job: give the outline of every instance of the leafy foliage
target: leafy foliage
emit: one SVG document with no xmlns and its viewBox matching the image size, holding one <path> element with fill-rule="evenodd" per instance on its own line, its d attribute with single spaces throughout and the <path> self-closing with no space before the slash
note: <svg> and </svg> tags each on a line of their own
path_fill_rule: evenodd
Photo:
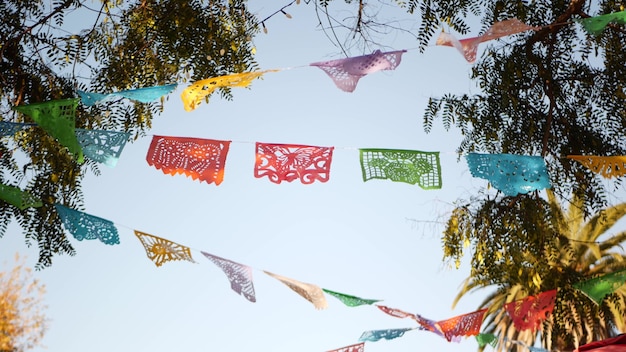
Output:
<svg viewBox="0 0 626 352">
<path fill-rule="evenodd" d="M 0 1 L 0 82 L 0 114 L 14 122 L 33 122 L 29 117 L 12 111 L 13 106 L 74 97 L 77 89 L 103 93 L 193 80 L 256 69 L 251 39 L 257 33 L 255 17 L 248 12 L 245 0 L 203 1 L 199 0 L 137 1 L 101 0 L 99 9 L 90 8 L 92 2 L 73 0 L 57 0 L 50 2 L 26 0 Z M 42 208 L 19 210 L 0 200 L 0 237 L 4 234 L 10 220 L 14 217 L 25 231 L 27 243 L 39 246 L 39 268 L 51 265 L 53 256 L 57 254 L 74 254 L 74 250 L 67 239 L 54 208 L 54 202 L 80 209 L 82 205 L 81 180 L 89 169 L 98 174 L 98 167 L 92 160 L 79 165 L 70 154 L 40 128 L 32 127 L 0 141 L 0 182 L 21 188 L 44 201 Z M 162 102 L 140 103 L 120 99 L 91 107 L 78 106 L 76 128 L 123 131 L 139 136 L 151 127 L 151 120 L 163 110 Z M 230 99 L 229 89 L 222 89 L 219 94 Z M 84 25 L 76 29 L 76 23 Z"/>
</svg>

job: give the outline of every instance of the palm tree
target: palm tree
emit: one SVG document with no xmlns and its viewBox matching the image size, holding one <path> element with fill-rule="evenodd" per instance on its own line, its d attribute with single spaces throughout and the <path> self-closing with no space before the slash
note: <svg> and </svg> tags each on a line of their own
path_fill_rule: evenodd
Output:
<svg viewBox="0 0 626 352">
<path fill-rule="evenodd" d="M 579 345 L 615 335 L 617 331 L 625 332 L 626 328 L 626 285 L 606 297 L 599 306 L 571 285 L 587 278 L 626 269 L 626 254 L 620 244 L 626 240 L 626 231 L 611 235 L 606 232 L 626 215 L 626 203 L 608 207 L 595 214 L 585 222 L 582 198 L 575 196 L 567 210 L 563 209 L 552 191 L 548 189 L 547 194 L 550 214 L 548 223 L 554 239 L 546 241 L 543 251 L 533 255 L 531 250 L 524 254 L 533 258 L 525 258 L 525 263 L 540 263 L 549 270 L 542 271 L 540 276 L 528 283 L 528 280 L 519 280 L 520 275 L 510 274 L 504 282 L 500 273 L 496 291 L 488 295 L 479 308 L 489 308 L 486 316 L 484 332 L 499 336 L 497 351 L 527 351 L 522 345 L 533 346 L 539 339 L 543 348 L 570 351 Z M 558 287 L 558 290 L 554 311 L 543 323 L 538 331 L 527 330 L 517 331 L 512 320 L 503 308 L 504 304 L 525 298 Z M 454 302 L 454 306 L 464 295 L 476 290 L 493 286 L 484 276 L 479 278 L 472 274 L 465 281 Z M 512 344 L 513 340 L 522 344 Z"/>
</svg>

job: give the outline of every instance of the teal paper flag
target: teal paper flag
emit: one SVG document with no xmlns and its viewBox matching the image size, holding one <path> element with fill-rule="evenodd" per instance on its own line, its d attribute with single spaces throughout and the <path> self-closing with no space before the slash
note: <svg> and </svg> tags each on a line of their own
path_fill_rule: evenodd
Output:
<svg viewBox="0 0 626 352">
<path fill-rule="evenodd" d="M 606 295 L 610 294 L 625 284 L 626 280 L 626 269 L 611 273 L 575 284 L 574 287 L 582 292 L 599 305 Z"/>
<path fill-rule="evenodd" d="M 377 302 L 379 302 L 382 300 L 369 299 L 365 299 L 341 293 L 336 292 L 326 289 L 321 289 L 326 293 L 331 295 L 339 299 L 343 303 L 347 306 L 352 307 L 363 305 L 370 305 Z"/>
<path fill-rule="evenodd" d="M 593 35 L 599 35 L 609 23 L 613 22 L 622 25 L 626 24 L 626 11 L 621 11 L 619 12 L 613 13 L 582 19 L 578 20 L 587 31 L 588 32 Z"/>
<path fill-rule="evenodd" d="M 440 163 L 439 156 L 439 152 L 427 152 L 411 150 L 371 149 L 360 149 L 360 161 L 362 170 L 363 180 L 366 181 L 373 179 L 388 179 L 392 181 L 409 183 L 413 185 L 417 184 L 422 188 L 427 190 L 432 189 L 438 189 L 442 188 Z"/>
<path fill-rule="evenodd" d="M 66 230 L 72 234 L 78 241 L 87 240 L 92 240 L 97 239 L 106 244 L 111 245 L 120 244 L 118 231 L 113 222 L 75 210 L 71 209 L 59 204 L 55 204 L 55 207 L 59 215 Z"/>
<path fill-rule="evenodd" d="M 24 191 L 17 187 L 6 185 L 0 184 L 0 199 L 22 210 L 31 207 L 40 207 L 43 205 L 40 199 L 31 195 L 29 192 Z"/>
<path fill-rule="evenodd" d="M 170 84 L 168 85 L 140 88 L 136 89 L 124 90 L 107 94 L 103 94 L 90 92 L 86 92 L 79 90 L 77 91 L 83 104 L 87 106 L 92 106 L 103 100 L 104 100 L 110 97 L 119 96 L 144 103 L 148 103 L 156 100 L 163 96 L 168 94 L 177 88 L 177 84 Z"/>
<path fill-rule="evenodd" d="M 497 336 L 493 334 L 489 333 L 481 333 L 475 336 L 475 337 L 478 343 L 481 348 L 489 344 L 490 345 L 495 348 L 497 344 Z"/>
<path fill-rule="evenodd" d="M 90 159 L 104 164 L 110 167 L 114 167 L 116 165 L 120 155 L 126 143 L 130 137 L 130 133 L 112 131 L 76 129 L 76 134 L 79 142 L 83 149 L 84 154 Z"/>
<path fill-rule="evenodd" d="M 32 124 L 20 123 L 16 123 L 10 122 L 0 121 L 0 137 L 7 136 L 13 136 L 19 131 L 28 127 L 32 126 Z"/>
<path fill-rule="evenodd" d="M 359 342 L 369 341 L 374 342 L 384 339 L 389 340 L 397 338 L 403 336 L 405 332 L 410 331 L 416 328 L 402 328 L 398 329 L 377 330 L 369 331 L 364 331 L 359 339 Z"/>
</svg>

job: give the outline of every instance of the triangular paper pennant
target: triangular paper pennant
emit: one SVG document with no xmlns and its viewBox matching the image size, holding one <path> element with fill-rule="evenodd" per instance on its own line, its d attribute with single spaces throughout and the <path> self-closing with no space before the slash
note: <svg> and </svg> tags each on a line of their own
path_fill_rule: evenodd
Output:
<svg viewBox="0 0 626 352">
<path fill-rule="evenodd" d="M 418 323 L 424 330 L 432 332 L 440 336 L 445 338 L 444 334 L 440 329 L 436 322 L 432 320 L 425 318 L 418 314 L 414 314 L 412 318 L 418 322 Z"/>
<path fill-rule="evenodd" d="M 114 245 L 120 243 L 118 231 L 113 222 L 102 218 L 69 208 L 59 204 L 55 204 L 56 210 L 66 230 L 72 234 L 78 241 L 87 240 L 93 240 L 97 239 L 102 242 L 109 245 Z"/>
<path fill-rule="evenodd" d="M 246 72 L 228 75 L 205 79 L 193 83 L 182 92 L 181 96 L 184 108 L 187 111 L 193 111 L 200 104 L 202 100 L 206 98 L 219 88 L 236 87 L 246 87 L 255 79 L 269 72 L 276 72 L 279 70 L 264 70 L 266 71 Z"/>
<path fill-rule="evenodd" d="M 365 352 L 365 344 L 366 343 L 362 342 L 360 343 L 347 346 L 337 349 L 326 351 L 329 352 Z"/>
<path fill-rule="evenodd" d="M 389 340 L 401 337 L 408 331 L 415 330 L 415 328 L 401 328 L 397 329 L 376 330 L 368 331 L 363 332 L 358 341 L 368 341 L 375 342 L 384 339 Z"/>
<path fill-rule="evenodd" d="M 463 39 L 459 40 L 450 34 L 442 32 L 436 41 L 436 45 L 455 47 L 464 57 L 469 63 L 474 63 L 476 59 L 477 48 L 480 43 L 510 35 L 520 33 L 529 30 L 537 30 L 540 28 L 527 25 L 515 18 L 494 23 L 482 36 Z"/>
<path fill-rule="evenodd" d="M 475 336 L 479 346 L 481 348 L 489 344 L 490 345 L 495 348 L 498 342 L 498 339 L 496 335 L 489 333 L 479 333 L 479 334 Z"/>
<path fill-rule="evenodd" d="M 470 336 L 474 336 L 480 333 L 480 329 L 487 309 L 482 309 L 474 312 L 461 315 L 442 321 L 438 321 L 436 324 L 443 333 L 445 337 L 448 341 L 452 341 L 455 337 Z"/>
<path fill-rule="evenodd" d="M 380 305 L 376 305 L 377 309 L 378 308 L 385 313 L 394 317 L 401 318 L 407 318 L 407 317 L 415 319 L 415 314 L 406 312 L 399 309 L 391 308 L 386 306 Z"/>
<path fill-rule="evenodd" d="M 605 28 L 609 23 L 613 22 L 622 25 L 626 24 L 626 10 L 618 12 L 591 17 L 577 20 L 582 24 L 586 31 L 593 35 L 599 35 Z"/>
<path fill-rule="evenodd" d="M 585 294 L 597 304 L 601 304 L 605 296 L 614 292 L 626 283 L 626 270 L 619 271 L 610 273 L 574 284 L 573 286 Z"/>
<path fill-rule="evenodd" d="M 0 185 L 0 199 L 16 207 L 21 210 L 32 207 L 40 207 L 43 205 L 42 201 L 38 198 L 32 195 L 28 192 L 24 191 L 17 187 L 1 184 Z"/>
<path fill-rule="evenodd" d="M 409 150 L 375 149 L 360 149 L 360 158 L 363 180 L 366 181 L 373 179 L 389 179 L 396 182 L 403 182 L 411 184 L 417 184 L 424 189 L 439 189 L 442 187 L 441 176 L 441 170 L 439 156 L 439 152 L 428 152 Z"/>
<path fill-rule="evenodd" d="M 18 132 L 24 129 L 33 125 L 34 124 L 18 123 L 0 121 L 0 137 L 7 136 L 13 136 Z"/>
<path fill-rule="evenodd" d="M 155 263 L 156 266 L 160 266 L 165 262 L 177 260 L 183 260 L 195 263 L 191 255 L 190 249 L 187 247 L 165 239 L 135 230 L 134 232 L 137 237 L 145 248 L 148 258 Z"/>
<path fill-rule="evenodd" d="M 469 153 L 466 158 L 472 176 L 488 180 L 495 188 L 501 191 L 508 196 L 513 196 L 551 187 L 549 177 L 544 159 L 539 156 L 530 156 L 506 154 L 487 154 Z"/>
<path fill-rule="evenodd" d="M 55 138 L 74 155 L 79 163 L 83 163 L 83 152 L 75 134 L 75 127 L 76 109 L 79 99 L 72 99 L 54 100 L 45 102 L 13 107 L 13 109 L 29 116 L 44 130 L 50 135 Z"/>
<path fill-rule="evenodd" d="M 271 182 L 279 184 L 283 181 L 290 182 L 299 179 L 304 184 L 310 184 L 316 181 L 325 182 L 329 181 L 330 169 L 334 147 L 322 147 L 288 144 L 272 144 L 256 142 L 256 159 L 254 173 L 255 178 L 267 176 Z"/>
<path fill-rule="evenodd" d="M 316 309 L 323 309 L 327 308 L 327 302 L 323 293 L 322 289 L 318 286 L 313 284 L 305 283 L 293 279 L 287 278 L 267 271 L 263 271 L 268 275 L 271 276 L 280 281 L 291 289 L 310 302 L 314 305 Z"/>
<path fill-rule="evenodd" d="M 572 155 L 568 155 L 567 158 L 577 161 L 595 173 L 607 178 L 618 177 L 626 175 L 626 156 L 590 156 Z"/>
<path fill-rule="evenodd" d="M 104 164 L 110 167 L 115 167 L 123 149 L 131 134 L 122 132 L 99 130 L 94 130 L 76 129 L 76 134 L 79 142 L 83 149 L 84 154 L 90 159 Z"/>
<path fill-rule="evenodd" d="M 556 298 L 557 290 L 555 289 L 549 291 L 543 292 L 536 296 L 530 296 L 523 299 L 505 304 L 504 307 L 511 318 L 516 329 L 520 331 L 531 329 L 531 330 L 536 331 L 540 328 L 541 324 L 552 312 L 554 308 Z"/>
<path fill-rule="evenodd" d="M 146 159 L 149 165 L 161 170 L 163 173 L 172 175 L 183 174 L 195 180 L 197 179 L 218 185 L 223 181 L 225 164 L 228 151 L 231 141 L 225 141 L 195 138 L 177 137 L 154 136 L 147 154 Z"/>
<path fill-rule="evenodd" d="M 341 293 L 336 292 L 326 289 L 321 289 L 326 293 L 332 295 L 338 299 L 347 306 L 352 307 L 363 305 L 370 305 L 377 302 L 379 302 L 382 300 L 370 299 L 365 299 L 358 297 Z"/>
<path fill-rule="evenodd" d="M 223 270 L 231 284 L 231 289 L 244 297 L 251 302 L 256 302 L 255 292 L 253 283 L 252 270 L 250 267 L 204 252 L 200 252 L 206 257 Z"/>
<path fill-rule="evenodd" d="M 126 90 L 105 94 L 85 92 L 78 90 L 78 93 L 81 98 L 82 103 L 87 106 L 91 106 L 110 97 L 119 96 L 144 103 L 148 103 L 154 101 L 171 92 L 177 87 L 177 84 L 169 84 L 167 85 L 157 86 Z"/>
<path fill-rule="evenodd" d="M 316 66 L 323 70 L 333 81 L 338 88 L 346 92 L 353 92 L 355 89 L 360 78 L 368 74 L 383 70 L 393 70 L 400 64 L 402 55 L 406 50 L 393 51 L 389 52 L 383 52 L 376 50 L 373 54 L 328 61 L 311 63 L 310 66 Z"/>
</svg>

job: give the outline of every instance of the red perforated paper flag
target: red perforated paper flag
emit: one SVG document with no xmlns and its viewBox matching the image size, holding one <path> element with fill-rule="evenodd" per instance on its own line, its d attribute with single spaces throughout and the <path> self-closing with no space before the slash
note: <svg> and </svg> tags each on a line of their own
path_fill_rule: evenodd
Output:
<svg viewBox="0 0 626 352">
<path fill-rule="evenodd" d="M 487 309 L 482 309 L 474 312 L 461 315 L 442 321 L 437 322 L 436 324 L 443 333 L 448 341 L 452 341 L 455 337 L 470 336 L 478 335 Z"/>
<path fill-rule="evenodd" d="M 285 144 L 271 144 L 256 142 L 256 151 L 255 177 L 260 178 L 266 176 L 273 182 L 279 184 L 283 181 L 291 182 L 299 178 L 303 184 L 310 184 L 316 181 L 324 182 L 328 181 L 330 173 L 330 167 L 332 159 L 333 147 L 322 147 L 301 145 Z"/>
<path fill-rule="evenodd" d="M 530 329 L 536 331 L 540 326 L 543 320 L 545 320 L 553 310 L 555 304 L 557 289 L 544 292 L 536 296 L 530 296 L 523 299 L 505 304 L 505 309 L 513 321 L 515 328 L 520 331 Z"/>
</svg>

